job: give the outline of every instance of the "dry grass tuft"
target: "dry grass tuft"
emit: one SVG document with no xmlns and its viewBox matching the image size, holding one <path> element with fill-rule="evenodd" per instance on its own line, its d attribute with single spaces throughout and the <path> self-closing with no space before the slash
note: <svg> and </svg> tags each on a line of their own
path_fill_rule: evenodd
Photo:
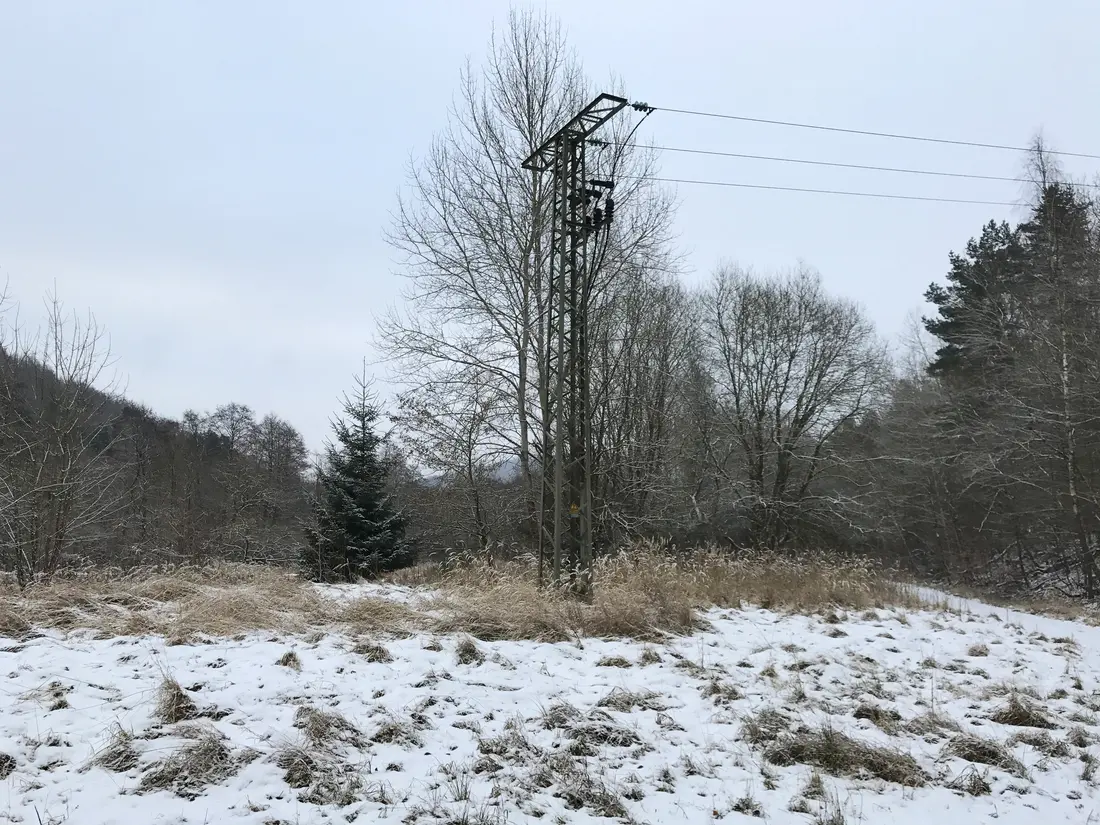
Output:
<svg viewBox="0 0 1100 825">
<path fill-rule="evenodd" d="M 460 665 L 472 665 L 476 666 L 482 664 L 485 660 L 485 654 L 471 637 L 465 637 L 459 641 L 456 647 L 456 663 Z"/>
<path fill-rule="evenodd" d="M 164 724 L 174 724 L 184 721 L 195 719 L 199 717 L 199 710 L 195 703 L 184 691 L 177 681 L 166 676 L 160 686 L 155 714 Z"/>
<path fill-rule="evenodd" d="M 815 767 L 837 776 L 856 776 L 867 775 L 906 786 L 919 787 L 927 784 L 929 777 L 911 756 L 900 751 L 857 741 L 825 725 L 816 731 L 802 735 L 782 737 L 765 750 L 765 759 L 775 765 L 784 766 L 803 764 Z"/>
<path fill-rule="evenodd" d="M 276 758 L 276 765 L 284 771 L 284 780 L 291 789 L 304 789 L 298 801 L 318 805 L 334 805 L 342 807 L 356 802 L 363 783 L 357 773 L 328 754 L 318 754 L 297 746 L 289 746 L 280 750 Z"/>
<path fill-rule="evenodd" d="M 955 757 L 974 763 L 993 766 L 1019 777 L 1026 777 L 1026 771 L 1022 763 L 1018 760 L 1003 746 L 995 741 L 971 734 L 963 733 L 951 739 L 944 747 L 942 752 L 943 756 Z"/>
<path fill-rule="evenodd" d="M 868 720 L 887 733 L 896 733 L 900 724 L 902 716 L 895 710 L 868 703 L 861 703 L 853 713 L 854 718 Z"/>
<path fill-rule="evenodd" d="M 989 647 L 983 643 L 977 643 L 970 646 L 967 651 L 967 655 L 973 657 L 986 657 L 989 655 L 990 651 Z"/>
<path fill-rule="evenodd" d="M 757 817 L 758 818 L 763 816 L 763 810 L 758 800 L 747 794 L 734 801 L 731 807 L 731 811 L 747 816 Z"/>
<path fill-rule="evenodd" d="M 407 748 L 418 747 L 422 744 L 422 740 L 414 725 L 391 714 L 375 731 L 370 738 L 373 743 L 392 744 Z"/>
<path fill-rule="evenodd" d="M 636 732 L 618 724 L 605 711 L 593 710 L 584 718 L 574 723 L 568 730 L 567 734 L 577 749 L 585 752 L 577 755 L 595 755 L 591 752 L 596 746 L 631 747 L 643 745 L 642 741 Z"/>
<path fill-rule="evenodd" d="M 826 796 L 826 790 L 823 777 L 816 769 L 811 775 L 802 791 L 801 795 L 809 799 L 823 800 Z"/>
<path fill-rule="evenodd" d="M 742 724 L 741 733 L 743 739 L 753 745 L 760 745 L 774 742 L 784 735 L 790 730 L 792 723 L 791 719 L 775 709 L 765 708 L 754 715 L 746 717 Z"/>
<path fill-rule="evenodd" d="M 14 757 L 6 753 L 0 753 L 0 781 L 6 780 L 16 769 L 17 763 Z"/>
<path fill-rule="evenodd" d="M 1012 694 L 1007 703 L 995 711 L 990 717 L 991 721 L 1001 724 L 1019 727 L 1029 727 L 1049 730 L 1057 728 L 1057 724 L 1048 717 L 1032 702 L 1019 694 Z"/>
<path fill-rule="evenodd" d="M 619 688 L 615 689 L 597 702 L 597 707 L 606 708 L 624 713 L 631 712 L 636 708 L 660 712 L 666 710 L 667 706 L 661 701 L 661 694 L 652 691 L 634 692 Z"/>
<path fill-rule="evenodd" d="M 621 656 L 605 656 L 598 660 L 596 664 L 599 667 L 610 667 L 626 669 L 631 668 L 633 665 L 629 660 Z"/>
<path fill-rule="evenodd" d="M 992 787 L 986 775 L 978 772 L 973 765 L 966 767 L 955 777 L 945 784 L 947 788 L 974 796 L 989 795 L 992 791 Z"/>
<path fill-rule="evenodd" d="M 658 652 L 654 649 L 652 647 L 646 646 L 639 657 L 638 664 L 642 666 L 646 666 L 654 664 L 658 664 L 662 662 L 662 658 Z"/>
<path fill-rule="evenodd" d="M 1068 758 L 1071 754 L 1067 742 L 1054 740 L 1046 730 L 1037 730 L 1035 731 L 1026 731 L 1015 734 L 1008 741 L 1008 745 L 1026 744 L 1048 757 L 1055 758 Z"/>
<path fill-rule="evenodd" d="M 392 663 L 394 659 L 392 655 L 385 646 L 379 643 L 368 641 L 360 641 L 352 648 L 352 653 L 363 656 L 368 662 L 377 663 Z"/>
<path fill-rule="evenodd" d="M 933 711 L 930 711 L 914 718 L 904 724 L 904 728 L 907 732 L 930 739 L 935 738 L 941 738 L 948 732 L 954 732 L 960 729 L 958 723 L 948 717 Z"/>
<path fill-rule="evenodd" d="M 294 727 L 301 730 L 310 744 L 316 748 L 330 750 L 338 743 L 359 747 L 364 746 L 364 740 L 360 731 L 341 714 L 324 711 L 308 706 L 302 706 L 295 712 Z"/>
<path fill-rule="evenodd" d="M 112 734 L 108 744 L 91 760 L 90 765 L 103 768 L 108 771 L 120 773 L 126 772 L 137 767 L 139 760 L 139 754 L 133 744 L 134 739 L 133 735 L 118 726 Z"/>
<path fill-rule="evenodd" d="M 712 699 L 716 705 L 727 705 L 744 697 L 735 685 L 723 682 L 719 679 L 715 678 L 702 687 L 701 691 L 704 696 Z"/>
<path fill-rule="evenodd" d="M 574 706 L 567 702 L 559 701 L 543 712 L 542 717 L 543 726 L 548 730 L 557 730 L 569 728 L 582 717 L 582 713 Z"/>
<path fill-rule="evenodd" d="M 302 668 L 300 659 L 297 653 L 293 651 L 287 651 L 276 662 L 277 665 L 287 667 L 297 672 L 301 672 Z"/>
<path fill-rule="evenodd" d="M 219 735 L 211 731 L 204 736 L 151 766 L 143 776 L 138 788 L 139 794 L 162 790 L 169 790 L 186 799 L 194 799 L 200 796 L 206 786 L 219 782 L 235 774 L 240 766 L 240 760 L 233 759 L 231 751 Z"/>
</svg>

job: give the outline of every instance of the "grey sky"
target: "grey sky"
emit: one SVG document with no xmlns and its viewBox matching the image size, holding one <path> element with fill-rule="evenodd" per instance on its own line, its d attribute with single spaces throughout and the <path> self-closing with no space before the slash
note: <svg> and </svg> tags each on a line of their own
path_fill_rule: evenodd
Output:
<svg viewBox="0 0 1100 825">
<path fill-rule="evenodd" d="M 0 273 L 32 315 L 53 283 L 69 307 L 92 310 L 109 331 L 130 396 L 169 416 L 234 400 L 289 418 L 319 447 L 337 400 L 369 349 L 373 316 L 400 295 L 391 252 L 380 238 L 410 154 L 421 152 L 444 121 L 463 60 L 482 56 L 492 23 L 507 16 L 508 2 L 267 2 L 171 0 L 36 2 L 0 2 Z M 1095 45 L 1100 6 L 1095 0 L 960 0 L 801 2 L 574 0 L 551 3 L 592 77 L 621 76 L 632 98 L 656 105 L 1022 145 L 1040 128 L 1055 148 L 1100 154 L 1100 62 Z M 886 335 L 896 335 L 929 282 L 944 275 L 948 250 L 960 248 L 989 218 L 1019 217 L 1012 208 L 873 200 L 681 185 L 678 231 L 694 280 L 724 257 L 765 270 L 804 260 L 819 269 L 831 291 L 862 301 Z M 1019 173 L 1021 156 L 710 120 L 657 112 L 641 135 L 663 145 L 1002 175 Z M 666 154 L 665 176 L 1009 201 L 1022 195 L 1017 184 L 933 179 Z M 1066 171 L 1083 176 L 1100 170 L 1100 161 L 1066 161 Z"/>
</svg>

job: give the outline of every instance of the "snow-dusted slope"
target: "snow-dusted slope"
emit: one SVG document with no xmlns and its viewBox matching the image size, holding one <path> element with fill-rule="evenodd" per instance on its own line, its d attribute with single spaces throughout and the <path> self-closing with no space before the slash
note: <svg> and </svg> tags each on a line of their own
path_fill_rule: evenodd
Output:
<svg viewBox="0 0 1100 825">
<path fill-rule="evenodd" d="M 1091 777 L 1099 739 L 1100 630 L 1068 622 L 1007 614 L 970 604 L 968 613 L 879 611 L 861 615 L 787 616 L 760 609 L 712 612 L 710 630 L 663 644 L 586 640 L 581 644 L 491 643 L 430 636 L 378 640 L 386 650 L 334 635 L 310 640 L 253 635 L 239 640 L 172 646 L 157 638 L 92 639 L 88 633 L 0 642 L 0 822 L 136 823 L 501 822 L 582 823 L 628 819 L 652 823 L 747 822 L 757 814 L 772 823 L 846 823 L 1049 825 L 1098 821 L 1100 800 Z M 184 721 L 169 724 L 158 718 L 158 696 L 166 677 L 184 687 Z M 1050 725 L 1047 730 L 995 722 L 996 718 Z M 301 669 L 276 663 L 289 651 L 295 651 Z M 1007 747 L 982 753 L 985 739 Z M 1001 764 L 970 763 L 951 752 Z"/>
</svg>

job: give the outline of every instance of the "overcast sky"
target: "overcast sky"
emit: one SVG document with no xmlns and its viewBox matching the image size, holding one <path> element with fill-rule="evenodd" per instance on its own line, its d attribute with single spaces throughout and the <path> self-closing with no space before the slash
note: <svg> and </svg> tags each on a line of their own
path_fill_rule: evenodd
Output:
<svg viewBox="0 0 1100 825">
<path fill-rule="evenodd" d="M 506 1 L 167 0 L 0 2 L 0 274 L 32 317 L 53 284 L 70 307 L 92 311 L 108 331 L 130 396 L 168 417 L 234 400 L 290 419 L 317 448 L 339 396 L 372 348 L 373 317 L 399 298 L 401 282 L 382 235 L 409 157 L 423 152 L 444 121 L 463 60 L 482 56 L 492 26 L 509 12 Z M 632 98 L 661 106 L 1015 145 L 1027 143 L 1039 129 L 1057 149 L 1100 154 L 1099 4 L 1094 0 L 846 0 L 842 3 L 721 0 L 574 0 L 546 4 L 562 20 L 591 77 L 621 76 Z M 948 257 L 990 218 L 1019 218 L 1019 208 L 879 200 L 680 185 L 677 228 L 694 280 L 725 258 L 766 270 L 805 261 L 820 270 L 830 291 L 861 301 L 887 337 L 897 335 L 930 281 L 943 277 Z M 1024 161 L 1017 155 L 655 113 L 641 137 L 668 146 L 1016 176 Z M 674 177 L 1019 202 L 1020 185 L 802 167 L 753 161 L 665 154 L 662 173 Z M 1066 160 L 1066 170 L 1078 176 L 1100 171 L 1100 161 Z"/>
</svg>

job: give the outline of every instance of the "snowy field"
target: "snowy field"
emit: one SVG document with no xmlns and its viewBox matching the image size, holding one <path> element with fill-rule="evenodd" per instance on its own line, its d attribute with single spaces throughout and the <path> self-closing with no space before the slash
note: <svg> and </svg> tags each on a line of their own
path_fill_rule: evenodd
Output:
<svg viewBox="0 0 1100 825">
<path fill-rule="evenodd" d="M 786 615 L 761 609 L 711 611 L 708 630 L 654 645 L 598 639 L 580 643 L 482 642 L 460 637 L 417 635 L 402 638 L 276 637 L 269 633 L 176 646 L 154 637 L 95 639 L 91 633 L 48 631 L 26 640 L 0 639 L 0 822 L 97 823 L 443 823 L 746 822 L 758 817 L 769 823 L 960 825 L 991 821 L 1006 825 L 1100 822 L 1095 770 L 1100 753 L 1100 628 L 958 601 L 951 610 Z"/>
</svg>

